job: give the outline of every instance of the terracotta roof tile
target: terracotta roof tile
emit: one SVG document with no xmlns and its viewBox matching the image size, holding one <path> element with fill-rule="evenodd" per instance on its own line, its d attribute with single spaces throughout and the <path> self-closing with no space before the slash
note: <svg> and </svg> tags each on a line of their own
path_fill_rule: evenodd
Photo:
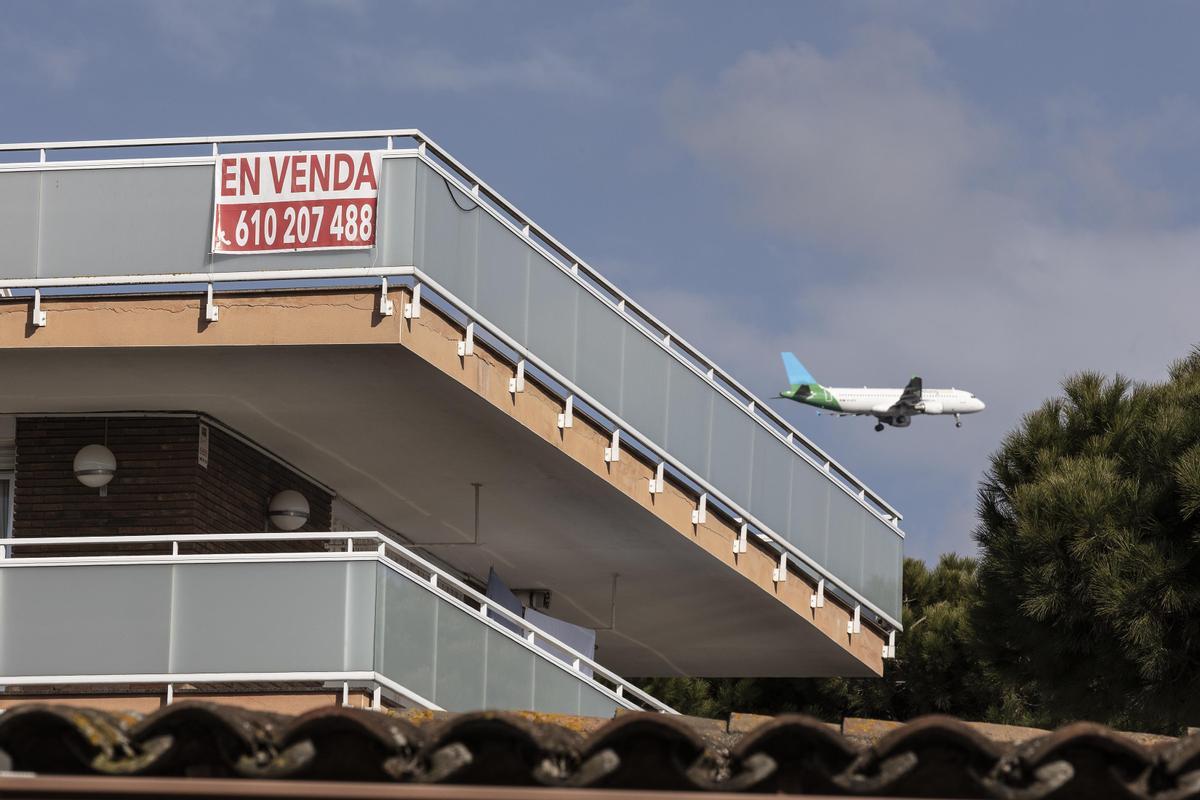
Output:
<svg viewBox="0 0 1200 800">
<path fill-rule="evenodd" d="M 1200 735 L 1146 744 L 1102 726 L 1080 722 L 1016 745 L 986 737 L 978 728 L 950 717 L 926 717 L 895 727 L 867 746 L 817 720 L 797 715 L 769 718 L 752 727 L 652 714 L 623 714 L 609 721 L 515 713 L 401 714 L 336 707 L 292 717 L 200 702 L 180 702 L 142 718 L 81 708 L 28 703 L 0 714 L 0 768 L 52 775 L 281 779 L 406 785 L 439 784 L 549 788 L 561 793 L 578 789 L 657 790 L 694 793 L 739 792 L 898 797 L 973 797 L 1012 800 L 1112 797 L 1165 800 L 1200 797 Z"/>
</svg>

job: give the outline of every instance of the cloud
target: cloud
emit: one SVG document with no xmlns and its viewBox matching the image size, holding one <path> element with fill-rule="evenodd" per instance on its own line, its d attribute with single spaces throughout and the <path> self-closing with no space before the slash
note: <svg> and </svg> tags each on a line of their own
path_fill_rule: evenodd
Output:
<svg viewBox="0 0 1200 800">
<path fill-rule="evenodd" d="M 1055 391 L 1064 375 L 1087 368 L 1151 379 L 1161 377 L 1169 360 L 1184 355 L 1196 339 L 1192 298 L 1200 295 L 1200 233 L 1181 189 L 1160 178 L 1200 123 L 1200 112 L 1188 102 L 1172 99 L 1144 114 L 1112 119 L 1083 98 L 1047 98 L 1045 119 L 1033 130 L 995 119 L 960 94 L 929 42 L 912 33 L 875 27 L 860 31 L 843 50 L 825 53 L 805 43 L 744 54 L 707 85 L 675 85 L 663 101 L 668 127 L 693 157 L 731 187 L 731 214 L 746 230 L 802 248 L 818 247 L 831 258 L 806 270 L 794 297 L 774 291 L 775 313 L 746 315 L 737 303 L 709 303 L 701 292 L 665 296 L 662 317 L 717 358 L 746 365 L 745 380 L 765 394 L 778 387 L 777 349 L 796 349 L 819 378 L 832 385 L 896 385 L 917 372 L 932 386 L 958 384 L 982 395 L 990 408 L 959 431 L 939 420 L 919 420 L 912 429 L 875 435 L 863 421 L 841 420 L 836 430 L 789 410 L 856 471 L 891 499 L 936 541 L 971 549 L 961 518 L 990 452 L 1021 416 Z M 758 273 L 758 287 L 794 284 L 783 276 Z M 919 499 L 920 508 L 906 508 L 904 496 Z"/>
<path fill-rule="evenodd" d="M 1071 216 L 1078 224 L 1135 226 L 1179 220 L 1181 213 L 1180 198 L 1168 189 L 1171 165 L 1200 139 L 1200 110 L 1189 100 L 1168 97 L 1159 106 L 1137 117 L 1112 120 L 1102 111 L 1097 100 L 1089 96 L 1055 97 L 1046 103 L 1045 169 L 1036 190 L 1043 196 L 1050 196 L 1064 216 Z"/>
<path fill-rule="evenodd" d="M 543 93 L 599 95 L 608 91 L 605 82 L 576 59 L 553 49 L 538 48 L 516 57 L 467 61 L 448 50 L 425 47 L 410 47 L 399 44 L 389 48 L 344 48 L 341 52 L 342 60 L 364 74 L 392 76 L 391 85 L 393 89 L 438 92 L 469 92 L 493 89 L 503 89 Z"/>
<path fill-rule="evenodd" d="M 860 33 L 847 51 L 830 57 L 805 44 L 745 55 L 709 87 L 677 87 L 668 100 L 670 123 L 693 153 L 708 162 L 746 192 L 745 217 L 775 231 L 876 256 L 894 253 L 899 245 L 905 254 L 919 255 L 921 244 L 937 239 L 941 247 L 975 241 L 997 216 L 1013 217 L 1020 209 L 978 183 L 1006 145 L 1002 133 L 972 113 L 946 82 L 934 53 L 924 41 L 909 33 L 872 29 Z M 951 214 L 961 229 L 948 229 L 944 222 Z"/>
<path fill-rule="evenodd" d="M 79 82 L 89 64 L 95 59 L 97 48 L 81 43 L 70 43 L 47 39 L 31 32 L 11 28 L 0 28 L 0 82 L 24 84 L 58 90 L 70 89 Z"/>
<path fill-rule="evenodd" d="M 323 79 L 344 83 L 345 74 L 375 76 L 381 84 L 394 90 L 461 93 L 498 89 L 569 95 L 597 96 L 609 91 L 605 81 L 580 59 L 558 48 L 536 43 L 513 55 L 487 57 L 473 50 L 469 59 L 444 46 L 427 44 L 428 38 L 410 35 L 387 39 L 388 45 L 369 44 L 373 14 L 394 17 L 400 6 L 371 6 L 367 0 L 311 0 L 289 4 L 274 0 L 252 0 L 203 4 L 182 0 L 152 0 L 144 4 L 149 25 L 168 56 L 210 76 L 224 77 L 248 66 L 260 49 L 272 50 L 279 41 L 301 41 L 295 27 L 323 31 L 335 26 L 343 33 L 303 60 L 340 65 L 340 69 L 321 69 Z M 441 15 L 457 9 L 453 3 L 410 0 L 407 7 L 427 15 Z M 399 18 L 410 23 L 409 16 L 401 13 Z M 399 24 L 393 18 L 387 25 Z"/>
<path fill-rule="evenodd" d="M 849 5 L 850 10 L 861 12 L 863 18 L 878 22 L 907 25 L 936 30 L 979 31 L 987 28 L 992 21 L 1009 3 L 998 0 L 860 0 Z"/>
<path fill-rule="evenodd" d="M 198 3 L 187 0 L 153 0 L 143 4 L 148 22 L 155 34 L 161 49 L 172 58 L 186 63 L 201 72 L 214 76 L 224 76 L 236 71 L 238 63 L 251 47 L 254 40 L 262 35 L 277 16 L 278 4 L 272 0 L 249 0 L 232 3 Z"/>
</svg>

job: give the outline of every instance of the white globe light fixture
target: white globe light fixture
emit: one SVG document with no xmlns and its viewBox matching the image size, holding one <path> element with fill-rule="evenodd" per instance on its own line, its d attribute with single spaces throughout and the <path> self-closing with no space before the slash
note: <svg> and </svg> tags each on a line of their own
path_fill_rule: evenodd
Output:
<svg viewBox="0 0 1200 800">
<path fill-rule="evenodd" d="M 284 490 L 275 495 L 271 500 L 269 506 L 269 514 L 271 523 L 278 529 L 282 531 L 294 531 L 304 526 L 308 519 L 310 509 L 308 501 L 301 493 L 293 490 Z"/>
<path fill-rule="evenodd" d="M 116 460 L 114 454 L 106 446 L 98 444 L 91 444 L 80 449 L 74 458 L 73 469 L 75 477 L 85 486 L 92 488 L 103 488 L 112 480 L 116 469 Z"/>
</svg>

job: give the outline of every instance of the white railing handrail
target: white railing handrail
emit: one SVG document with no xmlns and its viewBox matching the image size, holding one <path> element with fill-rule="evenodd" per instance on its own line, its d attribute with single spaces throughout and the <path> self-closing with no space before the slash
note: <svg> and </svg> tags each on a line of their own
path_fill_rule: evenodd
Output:
<svg viewBox="0 0 1200 800">
<path fill-rule="evenodd" d="M 523 226 L 524 230 L 487 203 L 478 203 L 482 208 L 605 304 L 755 421 L 901 538 L 900 514 L 853 475 L 720 368 L 643 309 L 547 233 L 445 151 L 415 129 L 266 135 L 32 143 L 0 146 L 6 150 L 63 149 L 211 144 L 214 155 L 198 159 L 210 161 L 216 157 L 219 143 L 340 140 L 385 138 L 392 155 L 418 158 L 473 198 L 487 198 Z M 120 276 L 34 279 L 39 286 L 106 285 L 137 283 L 201 282 L 345 276 L 412 275 L 414 280 L 430 285 L 448 303 L 483 325 L 497 340 L 507 345 L 628 433 L 641 444 L 765 536 L 845 594 L 851 600 L 873 610 L 890 625 L 899 629 L 899 621 L 740 506 L 579 388 L 415 267 L 371 267 L 285 271 L 268 273 L 180 274 L 161 276 Z M 418 141 L 418 148 L 393 149 L 394 136 Z M 84 163 L 68 161 L 46 162 L 43 151 L 42 160 L 31 167 L 50 167 Z M 0 280 L 0 286 L 30 286 L 29 280 Z M 619 301 L 615 303 L 593 284 L 580 278 L 579 270 Z M 568 270 L 559 258 L 572 260 Z M 0 164 L 1 169 L 22 164 Z M 651 329 L 664 335 L 660 340 Z M 472 186 L 462 185 L 465 177 Z"/>
<path fill-rule="evenodd" d="M 394 138 L 410 138 L 418 144 L 418 151 L 423 157 L 430 151 L 467 181 L 461 188 L 474 198 L 483 197 L 494 203 L 536 235 L 540 242 L 529 240 L 565 260 L 573 268 L 568 272 L 578 279 L 579 270 L 619 299 L 626 314 L 631 309 L 647 323 L 663 334 L 669 343 L 700 363 L 709 371 L 745 397 L 747 404 L 784 429 L 803 447 L 814 454 L 862 493 L 864 499 L 868 499 L 898 521 L 903 517 L 895 508 L 799 430 L 750 391 L 740 382 L 650 313 L 609 280 L 449 153 L 417 128 L 303 133 L 65 141 L 0 144 L 0 152 L 39 151 L 39 164 L 46 164 L 45 153 L 61 150 L 168 147 L 209 145 L 214 149 L 211 158 L 218 156 L 219 145 L 299 141 L 386 139 L 390 151 Z"/>
<path fill-rule="evenodd" d="M 156 284 L 202 283 L 214 279 L 220 282 L 287 280 L 298 278 L 331 278 L 410 277 L 417 282 L 429 286 L 445 302 L 474 321 L 500 342 L 603 415 L 643 447 L 698 486 L 760 532 L 782 550 L 790 554 L 851 599 L 873 610 L 897 630 L 901 627 L 899 621 L 788 540 L 677 459 L 541 359 L 419 269 L 412 266 L 395 267 L 333 268 L 263 272 L 224 273 L 218 276 L 201 273 L 178 273 L 174 275 L 118 276 L 87 278 L 48 278 L 37 281 L 40 286 Z M 858 503 L 865 511 L 882 520 L 880 512 L 868 505 L 846 485 L 834 479 L 818 464 L 768 426 L 768 431 L 819 472 L 839 490 Z M 883 520 L 893 534 L 902 539 L 904 535 L 896 523 Z M 2 280 L 0 286 L 28 285 L 24 281 Z M 695 373 L 695 367 L 682 358 L 679 362 Z M 713 384 L 717 391 L 728 397 L 725 389 L 718 384 Z"/>
<path fill-rule="evenodd" d="M 796 453 L 824 471 L 827 478 L 833 481 L 877 516 L 898 530 L 901 515 L 837 462 L 740 384 L 641 308 L 609 282 L 603 284 L 619 298 L 615 303 L 551 256 L 541 244 L 524 233 L 495 210 L 483 204 L 483 209 L 513 234 L 523 238 L 525 243 L 540 251 L 567 276 L 654 343 L 733 403 L 737 408 L 786 444 Z M 761 411 L 772 421 L 784 428 L 788 435 L 783 436 L 755 414 L 755 410 Z M 424 162 L 448 180 L 457 180 L 434 161 L 424 156 Z M 688 359 L 681 356 L 673 347 L 677 347 L 700 362 L 707 370 L 700 370 Z M 731 389 L 741 392 L 748 399 L 745 403 L 734 397 Z M 662 338 L 656 337 L 648 328 L 653 326 L 663 332 Z M 460 185 L 459 189 L 475 200 L 475 196 L 467 187 Z M 834 478 L 834 471 L 852 486 L 847 486 Z M 632 307 L 642 318 L 641 322 L 629 312 Z M 714 376 L 720 376 L 729 387 L 723 386 Z M 818 455 L 821 464 L 805 451 Z M 426 278 L 426 282 L 438 287 L 437 282 Z M 439 293 L 448 294 L 442 287 Z"/>
<path fill-rule="evenodd" d="M 322 682 L 326 684 L 336 682 L 374 683 L 388 689 L 396 695 L 420 707 L 435 711 L 444 711 L 442 707 L 381 674 L 372 671 L 279 672 L 261 672 L 215 673 L 165 673 L 29 675 L 0 676 L 0 687 L 17 686 L 113 685 L 130 686 L 165 684 L 168 688 L 167 701 L 171 705 L 174 683 L 195 685 L 252 683 L 258 685 L 263 683 L 282 684 Z M 379 709 L 377 694 L 371 707 Z"/>
<path fill-rule="evenodd" d="M 348 543 L 346 551 L 316 554 L 327 560 L 339 560 L 348 556 L 357 559 L 377 558 L 386 565 L 416 579 L 423 587 L 448 600 L 455 601 L 454 597 L 442 588 L 443 584 L 452 586 L 476 603 L 487 607 L 488 613 L 482 616 L 469 607 L 465 608 L 486 624 L 508 633 L 491 615 L 497 615 L 532 635 L 533 639 L 521 638 L 522 643 L 533 646 L 539 640 L 563 652 L 573 660 L 574 665 L 566 665 L 544 650 L 535 654 L 554 662 L 581 680 L 607 688 L 582 672 L 578 667 L 586 666 L 621 689 L 617 700 L 631 696 L 657 711 L 674 714 L 679 713 L 584 654 L 477 591 L 450 573 L 377 531 L 349 532 L 286 532 L 215 534 L 176 534 L 63 537 L 20 537 L 0 539 L 0 566 L 60 565 L 96 559 L 95 555 L 12 558 L 8 548 L 15 546 L 60 546 L 114 544 L 155 544 L 176 546 L 181 543 L 257 542 L 266 541 L 320 541 Z M 238 555 L 252 556 L 256 560 L 285 560 L 290 555 L 312 556 L 312 553 L 277 551 L 268 553 L 238 554 L 172 554 L 168 556 L 145 556 L 119 553 L 104 556 L 104 560 L 161 562 L 172 559 L 206 561 Z M 438 577 L 433 583 L 423 580 L 386 555 L 387 548 L 396 551 L 402 558 Z M 358 540 L 374 541 L 386 551 L 354 551 L 352 542 Z"/>
<path fill-rule="evenodd" d="M 275 134 L 254 134 L 223 136 L 197 136 L 94 140 L 33 142 L 0 144 L 0 152 L 6 151 L 17 152 L 24 151 L 150 147 L 166 147 L 275 142 L 370 139 L 385 139 L 389 137 L 411 138 L 418 140 L 426 139 L 418 129 L 380 129 L 354 131 Z"/>
<path fill-rule="evenodd" d="M 903 516 L 892 506 L 801 432 L 685 339 L 647 311 L 638 303 L 534 221 L 450 154 L 427 137 L 418 133 L 417 138 L 470 182 L 471 186 L 462 187 L 470 195 L 487 197 L 532 231 L 575 269 L 581 270 L 622 301 L 625 311 L 632 309 L 682 350 L 746 396 L 748 402 L 753 403 L 766 415 L 798 438 L 806 448 L 815 453 L 874 502 L 898 520 Z M 470 191 L 477 186 L 478 192 Z"/>
<path fill-rule="evenodd" d="M 403 553 L 405 558 L 434 573 L 477 602 L 487 604 L 490 613 L 496 612 L 508 621 L 516 624 L 539 639 L 555 647 L 615 684 L 623 687 L 623 694 L 631 694 L 656 710 L 668 713 L 678 713 L 673 709 L 619 676 L 590 657 L 542 630 L 454 576 L 404 547 L 396 545 L 383 536 L 387 546 Z"/>
<path fill-rule="evenodd" d="M 473 321 L 557 382 L 568 388 L 574 395 L 606 416 L 625 433 L 629 434 L 648 450 L 731 509 L 746 522 L 754 526 L 778 546 L 831 582 L 837 589 L 878 614 L 897 629 L 901 629 L 901 623 L 868 599 L 864 595 L 770 527 L 650 439 L 557 371 L 480 314 L 472 309 L 433 279 L 414 268 L 414 278 L 430 287 L 442 298 L 470 316 Z M 833 485 L 859 503 L 863 509 L 877 517 L 878 512 L 866 505 L 846 487 L 833 480 Z M 904 534 L 894 525 L 888 525 L 889 532 L 902 539 Z M 821 468 L 806 459 L 816 470 Z"/>
<path fill-rule="evenodd" d="M 235 533 L 119 535 L 43 537 L 12 537 L 0 539 L 0 547 L 13 546 L 77 545 L 100 544 L 164 544 L 192 542 L 199 543 L 209 542 L 286 541 L 336 541 L 343 542 L 347 539 L 378 539 L 388 542 L 392 541 L 377 531 L 338 532 L 257 532 Z M 364 554 L 370 551 L 357 551 Z"/>
</svg>

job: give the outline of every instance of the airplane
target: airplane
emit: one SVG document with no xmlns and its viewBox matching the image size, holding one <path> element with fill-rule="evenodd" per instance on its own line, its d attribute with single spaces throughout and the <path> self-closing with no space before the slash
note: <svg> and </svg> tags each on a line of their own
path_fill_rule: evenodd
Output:
<svg viewBox="0 0 1200 800">
<path fill-rule="evenodd" d="M 914 414 L 954 414 L 957 427 L 962 427 L 961 415 L 981 412 L 986 405 L 972 393 L 955 389 L 924 389 L 921 377 L 913 377 L 903 389 L 889 388 L 841 388 L 825 387 L 818 383 L 792 352 L 781 353 L 790 386 L 778 395 L 841 416 L 872 415 L 878 420 L 874 430 L 881 432 L 886 424 L 895 427 L 908 427 Z"/>
</svg>

